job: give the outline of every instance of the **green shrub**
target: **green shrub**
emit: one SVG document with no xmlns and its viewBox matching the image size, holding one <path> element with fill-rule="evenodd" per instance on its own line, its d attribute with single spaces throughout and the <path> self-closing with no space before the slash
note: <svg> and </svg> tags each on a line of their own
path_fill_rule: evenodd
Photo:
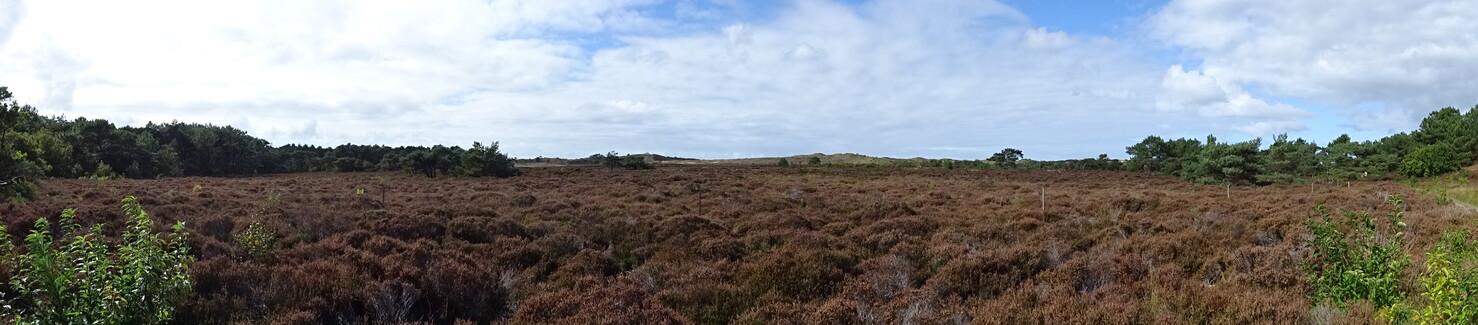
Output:
<svg viewBox="0 0 1478 325">
<path fill-rule="evenodd" d="M 627 169 L 652 169 L 653 167 L 649 164 L 647 162 L 644 157 L 636 155 L 628 155 L 623 158 L 621 165 Z"/>
<path fill-rule="evenodd" d="M 34 162 L 28 159 L 30 155 L 18 150 L 11 150 L 9 144 L 0 141 L 0 198 L 26 199 L 34 197 L 37 187 L 32 180 L 42 175 L 43 169 Z"/>
<path fill-rule="evenodd" d="M 782 167 L 786 167 L 790 166 L 790 165 L 789 161 L 785 158 L 781 158 L 778 162 L 778 166 Z"/>
<path fill-rule="evenodd" d="M 123 200 L 125 214 L 129 219 L 121 241 L 113 242 L 105 239 L 101 223 L 85 230 L 75 222 L 75 210 L 64 210 L 59 223 L 61 231 L 54 237 L 50 231 L 53 227 L 45 218 L 37 220 L 32 232 L 23 240 L 28 247 L 23 254 L 18 255 L 6 232 L 0 227 L 0 243 L 6 265 L 17 273 L 9 284 L 17 291 L 26 294 L 11 302 L 4 312 L 17 324 L 164 324 L 172 318 L 176 303 L 188 293 L 191 285 L 188 269 L 193 259 L 188 253 L 187 236 L 182 223 L 176 223 L 171 234 L 165 238 L 155 233 L 152 221 L 132 196 Z"/>
<path fill-rule="evenodd" d="M 1302 263 L 1301 268 L 1308 279 L 1310 299 L 1316 304 L 1327 301 L 1343 308 L 1355 300 L 1368 300 L 1377 308 L 1391 307 L 1405 296 L 1400 287 L 1398 279 L 1402 268 L 1411 263 L 1409 258 L 1401 251 L 1405 243 L 1402 200 L 1398 195 L 1389 199 L 1394 211 L 1385 217 L 1381 225 L 1367 212 L 1345 212 L 1342 217 L 1337 217 L 1321 205 L 1314 208 L 1314 213 L 1306 219 L 1305 224 L 1312 237 L 1304 241 L 1312 251 L 1309 259 Z"/>
<path fill-rule="evenodd" d="M 276 243 L 278 236 L 276 232 L 271 229 L 261 221 L 253 221 L 245 228 L 234 233 L 233 238 L 239 247 L 240 246 L 249 259 L 258 262 L 270 262 L 275 259 L 276 253 Z"/>
<path fill-rule="evenodd" d="M 808 164 L 811 165 L 817 165 L 821 164 L 821 160 L 819 157 L 813 156 L 808 159 Z"/>
<path fill-rule="evenodd" d="M 506 177 L 517 176 L 522 173 L 515 167 L 513 159 L 511 159 L 505 154 L 499 151 L 499 145 L 496 141 L 485 147 L 479 142 L 474 142 L 473 147 L 464 154 L 461 161 L 463 170 L 467 175 L 476 177 L 483 176 Z"/>
<path fill-rule="evenodd" d="M 1461 163 L 1454 148 L 1446 142 L 1422 147 L 1408 154 L 1401 162 L 1399 169 L 1401 173 L 1409 177 L 1426 177 L 1438 175 L 1459 169 Z"/>
<path fill-rule="evenodd" d="M 1470 324 L 1478 320 L 1478 274 L 1474 267 L 1475 242 L 1467 240 L 1469 234 L 1465 231 L 1444 232 L 1440 242 L 1427 251 L 1426 272 L 1419 278 L 1425 290 L 1421 295 L 1427 299 L 1426 306 L 1414 315 L 1419 324 Z"/>
</svg>

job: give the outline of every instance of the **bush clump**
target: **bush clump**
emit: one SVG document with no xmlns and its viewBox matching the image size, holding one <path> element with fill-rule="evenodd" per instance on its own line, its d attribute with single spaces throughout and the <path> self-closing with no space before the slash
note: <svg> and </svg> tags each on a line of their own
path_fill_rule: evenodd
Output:
<svg viewBox="0 0 1478 325">
<path fill-rule="evenodd" d="M 1381 221 L 1366 212 L 1345 212 L 1342 217 L 1337 217 L 1322 206 L 1316 206 L 1312 215 L 1304 222 L 1312 237 L 1305 242 L 1311 250 L 1311 256 L 1301 265 L 1310 286 L 1310 300 L 1317 304 L 1323 302 L 1332 302 L 1341 307 L 1358 300 L 1368 300 L 1378 309 L 1391 307 L 1399 302 L 1405 296 L 1399 285 L 1401 269 L 1412 262 L 1401 250 L 1405 245 L 1403 213 L 1404 208 L 1400 196 L 1394 196 L 1388 200 L 1394 210 Z"/>
<path fill-rule="evenodd" d="M 53 236 L 52 225 L 44 218 L 36 221 L 31 232 L 24 240 L 27 247 L 24 253 L 18 253 L 4 228 L 0 226 L 0 253 L 6 268 L 15 271 L 16 277 L 10 281 L 16 290 L 26 294 L 8 303 L 5 313 L 16 324 L 163 324 L 171 320 L 176 306 L 190 290 L 192 284 L 188 269 L 194 258 L 188 253 L 187 236 L 182 223 L 176 223 L 168 237 L 155 233 L 153 222 L 132 196 L 123 200 L 123 209 L 128 220 L 119 242 L 107 240 L 101 223 L 85 229 L 75 222 L 75 210 L 69 209 L 62 213 L 59 223 L 61 231 Z"/>
<path fill-rule="evenodd" d="M 1469 241 L 1467 231 L 1445 232 L 1437 245 L 1428 250 L 1426 261 L 1426 272 L 1421 276 L 1420 281 L 1425 289 L 1421 296 L 1427 299 L 1427 305 L 1414 316 L 1420 324 L 1470 324 L 1478 320 L 1478 271 L 1474 264 L 1478 259 L 1478 242 Z"/>
<path fill-rule="evenodd" d="M 1461 163 L 1454 147 L 1445 143 L 1424 146 L 1408 154 L 1402 161 L 1399 168 L 1400 172 L 1409 177 L 1428 177 L 1438 175 L 1457 170 Z"/>
<path fill-rule="evenodd" d="M 477 177 L 484 176 L 492 176 L 502 178 L 521 175 L 521 171 L 515 167 L 514 161 L 505 154 L 499 151 L 499 142 L 492 142 L 491 145 L 485 146 L 479 142 L 474 142 L 473 147 L 464 153 L 461 160 L 462 170 L 469 176 Z"/>
</svg>

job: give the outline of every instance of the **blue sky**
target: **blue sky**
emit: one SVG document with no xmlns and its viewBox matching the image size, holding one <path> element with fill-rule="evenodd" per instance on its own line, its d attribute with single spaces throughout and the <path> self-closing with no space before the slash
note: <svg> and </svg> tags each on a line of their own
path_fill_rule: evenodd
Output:
<svg viewBox="0 0 1478 325">
<path fill-rule="evenodd" d="M 1478 35 L 1467 21 L 1478 13 L 1478 3 L 1467 1 L 1309 1 L 821 0 L 603 0 L 273 1 L 222 3 L 190 1 L 0 0 L 0 83 L 46 114 L 103 118 L 129 126 L 170 120 L 235 125 L 274 143 L 427 145 L 498 141 L 514 156 L 583 156 L 612 150 L 716 158 L 847 152 L 894 157 L 983 158 L 1008 146 L 1024 150 L 1028 158 L 1057 159 L 1124 155 L 1123 148 L 1149 135 L 1242 140 L 1284 133 L 1325 143 L 1342 133 L 1369 140 L 1413 128 L 1429 111 L 1446 106 L 1470 108 L 1478 101 Z"/>
</svg>

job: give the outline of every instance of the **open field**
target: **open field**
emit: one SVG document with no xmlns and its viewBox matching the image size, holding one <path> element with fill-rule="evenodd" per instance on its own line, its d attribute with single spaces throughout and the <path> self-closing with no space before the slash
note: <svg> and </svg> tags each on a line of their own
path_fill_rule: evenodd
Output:
<svg viewBox="0 0 1478 325">
<path fill-rule="evenodd" d="M 196 290 L 176 321 L 180 323 L 265 323 L 310 324 L 425 322 L 629 324 L 961 324 L 1187 324 L 1299 323 L 1336 318 L 1362 323 L 1370 319 L 1368 306 L 1347 313 L 1310 308 L 1297 262 L 1304 256 L 1302 220 L 1317 203 L 1339 210 L 1386 211 L 1387 195 L 1406 195 L 1413 253 L 1430 244 L 1443 229 L 1468 227 L 1466 207 L 1438 204 L 1404 185 L 1388 182 L 1224 188 L 1129 172 L 860 168 L 813 168 L 672 166 L 649 171 L 590 168 L 530 168 L 524 176 L 502 179 L 430 179 L 407 174 L 305 174 L 243 178 L 172 178 L 160 180 L 51 180 L 30 204 L 2 203 L 0 213 L 13 235 L 24 236 L 35 220 L 74 206 L 82 223 L 122 224 L 118 199 L 133 194 L 157 220 L 185 220 L 198 261 L 193 267 Z M 274 245 L 242 247 L 246 232 Z"/>
</svg>

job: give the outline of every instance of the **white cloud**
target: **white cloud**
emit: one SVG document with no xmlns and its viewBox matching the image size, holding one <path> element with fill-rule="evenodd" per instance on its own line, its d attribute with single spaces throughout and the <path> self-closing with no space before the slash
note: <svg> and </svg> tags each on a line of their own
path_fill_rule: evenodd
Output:
<svg viewBox="0 0 1478 325">
<path fill-rule="evenodd" d="M 139 123 L 175 120 L 249 126 L 248 130 L 275 142 L 425 144 L 499 140 L 515 156 L 580 156 L 612 150 L 717 157 L 829 152 L 979 158 L 1003 147 L 1022 148 L 1033 158 L 1074 158 L 1119 153 L 1123 139 L 1179 130 L 1263 132 L 1293 129 L 1301 111 L 1251 97 L 1241 89 L 1242 75 L 1165 69 L 1148 61 L 1139 44 L 1037 28 L 1022 14 L 994 0 L 879 0 L 855 6 L 822 0 L 796 0 L 766 18 L 727 22 L 722 15 L 746 4 L 727 1 L 678 3 L 671 16 L 713 23 L 709 28 L 687 28 L 698 22 L 662 20 L 644 0 L 512 1 L 283 1 L 222 3 L 190 1 L 92 2 L 77 0 L 23 2 L 26 9 L 0 53 L 0 83 L 45 111 Z M 1162 99 L 1185 108 L 1157 110 Z"/>
<path fill-rule="evenodd" d="M 1197 70 L 1187 71 L 1180 65 L 1174 65 L 1167 70 L 1161 85 L 1162 90 L 1155 104 L 1158 109 L 1169 111 L 1194 111 L 1204 117 L 1223 118 L 1221 117 L 1244 118 L 1250 121 L 1246 125 L 1233 128 L 1238 131 L 1249 135 L 1258 136 L 1306 129 L 1300 119 L 1311 117 L 1312 113 L 1281 103 L 1271 103 L 1254 97 L 1235 84 L 1222 82 Z"/>
<path fill-rule="evenodd" d="M 1392 126 L 1391 118 L 1404 129 L 1412 128 L 1425 113 L 1443 106 L 1465 107 L 1478 101 L 1478 77 L 1478 29 L 1474 28 L 1470 18 L 1478 15 L 1478 2 L 1461 0 L 1453 1 L 1338 1 L 1332 0 L 1306 1 L 1256 0 L 1251 1 L 1175 0 L 1148 21 L 1149 32 L 1203 60 L 1201 70 L 1226 84 L 1257 85 L 1269 95 L 1296 97 L 1319 104 L 1346 108 L 1376 102 L 1399 114 L 1378 113 L 1382 118 L 1354 117 L 1358 127 L 1384 130 Z"/>
<path fill-rule="evenodd" d="M 25 11 L 24 3 L 19 1 L 7 0 L 5 1 L 0 1 L 0 48 L 4 47 L 15 27 L 24 15 Z"/>
<path fill-rule="evenodd" d="M 1235 127 L 1233 128 L 1245 134 L 1260 136 L 1266 136 L 1293 131 L 1302 131 L 1307 128 L 1301 122 L 1284 120 L 1278 121 L 1265 121 L 1259 121 L 1251 122 L 1247 124 Z"/>
<path fill-rule="evenodd" d="M 1071 36 L 1064 32 L 1054 32 L 1048 31 L 1044 28 L 1039 27 L 1034 29 L 1028 29 L 1025 33 L 1025 43 L 1028 48 L 1037 49 L 1061 49 L 1073 45 L 1073 40 Z"/>
</svg>

